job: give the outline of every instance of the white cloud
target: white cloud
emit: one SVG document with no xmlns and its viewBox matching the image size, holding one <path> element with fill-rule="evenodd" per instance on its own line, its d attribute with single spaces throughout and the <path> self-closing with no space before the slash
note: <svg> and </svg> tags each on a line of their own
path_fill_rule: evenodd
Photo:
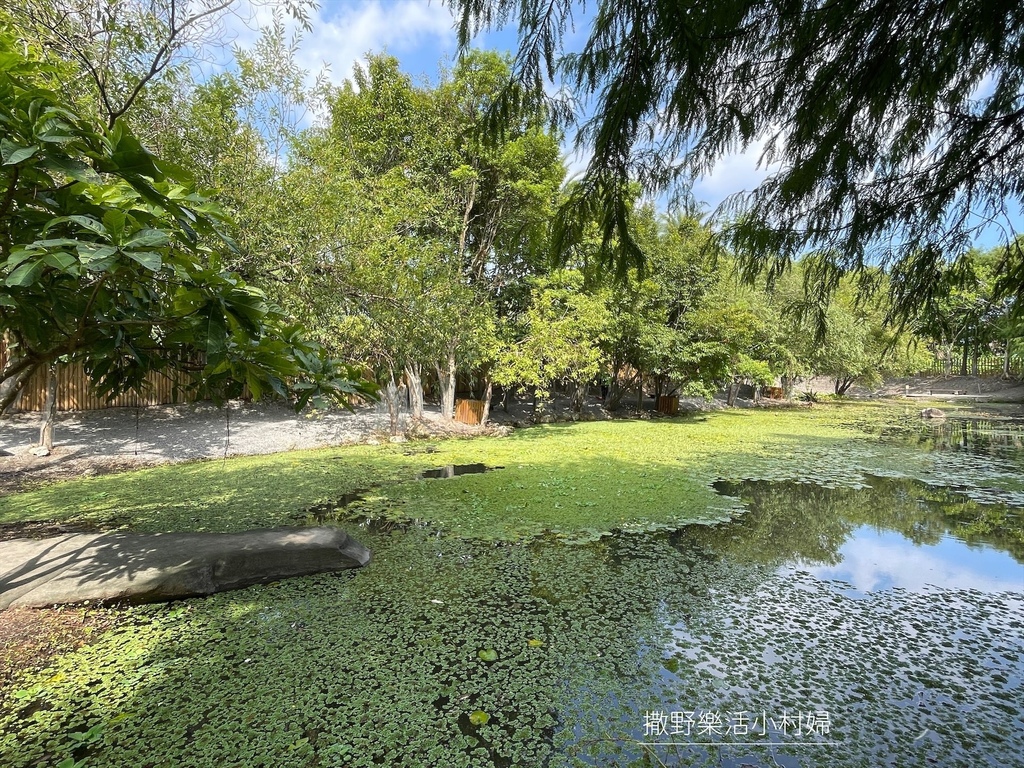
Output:
<svg viewBox="0 0 1024 768">
<path fill-rule="evenodd" d="M 1024 571 L 1005 553 L 973 548 L 952 539 L 946 539 L 940 547 L 916 547 L 894 534 L 882 535 L 861 528 L 855 537 L 842 546 L 842 563 L 837 566 L 804 568 L 822 580 L 837 579 L 849 583 L 859 591 L 865 593 L 896 587 L 920 593 L 932 587 L 951 589 L 975 589 L 981 591 L 1019 591 L 1024 585 Z"/>
<path fill-rule="evenodd" d="M 388 51 L 402 58 L 401 54 L 413 54 L 423 47 L 435 50 L 454 46 L 455 34 L 451 12 L 439 3 L 426 0 L 401 0 L 392 4 L 374 0 L 353 3 L 346 0 L 325 0 L 313 25 L 313 31 L 305 36 L 301 44 L 298 57 L 300 65 L 312 72 L 318 72 L 325 63 L 330 67 L 332 81 L 339 83 L 352 75 L 354 61 L 364 62 L 367 52 Z M 434 74 L 438 62 L 419 62 Z"/>
<path fill-rule="evenodd" d="M 710 174 L 704 176 L 695 183 L 693 191 L 694 196 L 698 201 L 707 202 L 713 210 L 729 196 L 736 193 L 751 191 L 770 175 L 771 170 L 761 166 L 760 160 L 767 139 L 761 139 L 752 143 L 745 151 L 729 154 L 719 160 Z"/>
<path fill-rule="evenodd" d="M 285 29 L 290 33 L 300 33 L 296 62 L 314 78 L 327 64 L 332 82 L 340 83 L 352 75 L 354 61 L 364 62 L 366 53 L 387 51 L 402 58 L 403 68 L 415 75 L 422 73 L 432 75 L 436 72 L 441 53 L 455 49 L 454 20 L 450 10 L 436 0 L 324 0 L 311 22 L 312 31 L 301 30 L 296 21 L 284 14 Z M 259 36 L 259 29 L 273 24 L 273 6 L 261 3 L 254 5 L 247 0 L 242 0 L 234 12 L 224 20 L 221 41 L 226 45 L 213 64 L 213 70 L 230 66 L 230 43 L 245 48 L 254 45 Z M 422 60 L 423 53 L 433 53 L 438 60 Z"/>
</svg>

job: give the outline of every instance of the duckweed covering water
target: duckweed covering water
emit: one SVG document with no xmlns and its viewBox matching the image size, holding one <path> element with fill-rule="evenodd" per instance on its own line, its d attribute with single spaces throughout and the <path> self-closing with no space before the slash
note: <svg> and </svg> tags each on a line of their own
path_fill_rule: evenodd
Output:
<svg viewBox="0 0 1024 768">
<path fill-rule="evenodd" d="M 122 626 L 21 684 L 0 706 L 0 765 L 52 765 L 74 756 L 89 766 L 493 766 L 646 765 L 813 766 L 1010 764 L 1024 761 L 1024 566 L 1018 591 L 983 581 L 980 587 L 860 590 L 812 573 L 840 562 L 861 529 L 883 530 L 926 547 L 957 535 L 979 548 L 1021 557 L 1019 508 L 983 503 L 985 461 L 996 478 L 1018 458 L 970 453 L 978 471 L 952 493 L 926 481 L 943 470 L 942 462 L 902 439 L 887 442 L 801 414 L 743 414 L 704 423 L 613 424 L 539 430 L 515 440 L 442 444 L 427 465 L 397 451 L 323 452 L 279 458 L 271 466 L 301 479 L 297 504 L 310 504 L 380 482 L 372 508 L 432 520 L 385 532 L 366 526 L 351 530 L 375 551 L 374 563 L 357 573 L 306 578 L 172 605 L 130 609 Z M 732 523 L 666 532 L 621 533 L 622 523 L 667 525 L 680 507 L 699 520 L 742 504 L 748 510 Z M 506 466 L 501 472 L 437 481 L 402 480 L 427 467 L 473 461 Z M 204 502 L 201 526 L 231 528 L 239 499 L 258 499 L 269 485 L 258 491 L 239 487 L 237 496 Z M 741 715 L 770 722 L 747 733 L 699 732 L 696 724 Z M 124 511 L 139 527 L 160 527 L 155 502 L 142 495 Z M 787 717 L 827 713 L 830 732 L 795 735 Z M 64 496 L 54 487 L 25 495 L 37 513 Z M 574 503 L 632 488 L 631 494 L 583 508 Z M 717 486 L 712 480 L 762 477 L 762 481 Z M 335 483 L 318 497 L 309 476 Z M 894 479 L 901 454 L 912 477 Z M 235 470 L 259 481 L 255 468 L 240 464 Z M 715 746 L 664 745 L 679 741 L 715 742 Z M 793 483 L 806 471 L 822 484 Z M 303 467 L 311 461 L 353 471 Z M 157 483 L 171 482 L 158 471 L 145 474 Z M 590 462 L 565 452 L 594 451 Z M 68 515 L 90 514 L 81 501 Z M 539 531 L 559 526 L 563 536 Z"/>
</svg>

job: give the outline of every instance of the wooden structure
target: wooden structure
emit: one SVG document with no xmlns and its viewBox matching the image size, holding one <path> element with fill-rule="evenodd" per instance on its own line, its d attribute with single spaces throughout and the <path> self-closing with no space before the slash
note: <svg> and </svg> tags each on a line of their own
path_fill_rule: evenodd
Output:
<svg viewBox="0 0 1024 768">
<path fill-rule="evenodd" d="M 184 402 L 189 399 L 184 388 L 190 383 L 189 374 L 179 371 L 169 371 L 165 374 L 153 372 L 146 376 L 147 388 L 140 394 L 130 392 L 110 400 L 96 395 L 81 363 L 57 364 L 57 411 L 96 410 L 114 407 L 140 407 Z M 12 411 L 42 411 L 46 401 L 48 375 L 44 368 L 36 371 L 26 384 Z M 0 368 L 6 363 L 7 356 L 4 344 L 0 339 Z"/>
<path fill-rule="evenodd" d="M 658 398 L 657 407 L 658 412 L 669 415 L 678 415 L 679 409 L 679 400 L 678 396 L 672 395 L 663 395 Z"/>
<path fill-rule="evenodd" d="M 57 411 L 86 410 L 98 410 L 113 407 L 125 407 L 148 406 L 184 402 L 184 375 L 180 374 L 177 381 L 170 376 L 151 372 L 146 378 L 148 386 L 142 394 L 131 392 L 119 396 L 109 401 L 95 394 L 89 379 L 80 363 L 57 365 Z M 42 411 L 46 400 L 47 370 L 37 370 L 26 385 L 17 403 L 17 411 Z"/>
<path fill-rule="evenodd" d="M 457 399 L 456 403 L 454 419 L 459 422 L 473 425 L 477 425 L 481 423 L 485 404 L 483 400 L 461 399 Z"/>
</svg>

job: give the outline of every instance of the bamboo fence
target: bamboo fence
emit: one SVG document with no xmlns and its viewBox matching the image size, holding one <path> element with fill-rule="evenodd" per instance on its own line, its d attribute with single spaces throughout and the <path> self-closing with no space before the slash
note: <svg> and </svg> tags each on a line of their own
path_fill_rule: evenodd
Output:
<svg viewBox="0 0 1024 768">
<path fill-rule="evenodd" d="M 62 411 L 74 411 L 97 410 L 114 407 L 140 407 L 184 402 L 188 399 L 185 387 L 191 382 L 187 373 L 173 371 L 168 374 L 153 372 L 146 376 L 146 385 L 142 393 L 129 392 L 109 400 L 95 393 L 81 363 L 57 364 L 57 410 Z M 29 379 L 14 407 L 18 411 L 42 411 L 45 405 L 47 390 L 47 370 L 39 369 Z M 7 356 L 6 346 L 0 338 L 0 367 L 6 364 Z"/>
</svg>

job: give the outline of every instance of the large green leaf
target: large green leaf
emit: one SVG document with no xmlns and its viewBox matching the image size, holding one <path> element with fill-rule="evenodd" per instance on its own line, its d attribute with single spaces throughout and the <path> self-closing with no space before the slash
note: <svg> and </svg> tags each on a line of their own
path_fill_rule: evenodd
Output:
<svg viewBox="0 0 1024 768">
<path fill-rule="evenodd" d="M 43 262 L 63 273 L 70 274 L 74 273 L 80 270 L 79 261 L 75 256 L 66 252 L 60 251 L 48 253 L 44 256 Z"/>
<path fill-rule="evenodd" d="M 10 141 L 7 138 L 0 140 L 0 157 L 2 157 L 4 165 L 15 165 L 35 155 L 40 149 L 39 145 L 27 146 L 22 146 Z"/>
<path fill-rule="evenodd" d="M 49 156 L 39 161 L 39 167 L 52 172 L 61 173 L 76 181 L 84 182 L 92 184 L 99 183 L 101 178 L 87 163 L 69 158 L 57 156 Z"/>
<path fill-rule="evenodd" d="M 15 269 L 5 280 L 6 285 L 13 287 L 25 287 L 31 285 L 36 282 L 41 275 L 45 266 L 42 260 L 30 262 L 25 262 Z"/>
<path fill-rule="evenodd" d="M 162 257 L 160 253 L 152 251 L 124 251 L 125 255 L 138 263 L 147 269 L 153 272 L 160 270 L 162 263 Z"/>
<path fill-rule="evenodd" d="M 124 245 L 125 248 L 146 248 L 163 247 L 169 245 L 170 241 L 168 234 L 164 231 L 155 229 L 148 228 L 137 231 Z"/>
<path fill-rule="evenodd" d="M 78 250 L 79 258 L 86 267 L 92 271 L 105 271 L 113 262 L 113 258 L 117 251 L 116 247 L 104 245 L 83 243 L 79 245 Z"/>
<path fill-rule="evenodd" d="M 103 226 L 115 243 L 120 241 L 125 228 L 128 215 L 124 210 L 116 209 L 107 210 L 103 215 Z"/>
</svg>

